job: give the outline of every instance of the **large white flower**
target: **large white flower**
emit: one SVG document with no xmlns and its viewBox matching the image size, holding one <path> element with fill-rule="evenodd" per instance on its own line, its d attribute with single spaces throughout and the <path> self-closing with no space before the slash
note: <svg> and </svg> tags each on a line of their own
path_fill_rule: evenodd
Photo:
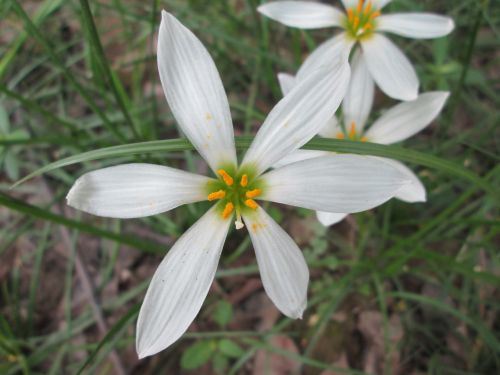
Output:
<svg viewBox="0 0 500 375">
<path fill-rule="evenodd" d="M 359 156 L 327 157 L 293 163 L 266 173 L 269 167 L 310 140 L 339 106 L 348 85 L 349 66 L 346 60 L 337 60 L 328 69 L 320 70 L 302 82 L 274 107 L 257 134 L 241 164 L 237 163 L 232 122 L 227 98 L 215 64 L 199 40 L 172 15 L 163 11 L 159 34 L 157 56 L 162 85 L 169 105 L 181 129 L 210 166 L 217 178 L 205 177 L 163 166 L 144 164 L 128 164 L 103 169 L 85 174 L 77 180 L 67 196 L 68 205 L 99 216 L 119 218 L 143 217 L 164 212 L 183 204 L 206 200 L 215 202 L 214 206 L 180 237 L 161 263 L 154 275 L 147 291 L 138 319 L 136 346 L 140 358 L 152 355 L 168 347 L 184 333 L 199 311 L 212 283 L 223 245 L 234 217 L 237 230 L 247 225 L 256 254 L 264 289 L 280 311 L 292 318 L 300 318 L 306 306 L 309 274 L 306 263 L 297 245 L 266 213 L 258 203 L 260 199 L 335 212 L 355 212 L 368 209 L 389 199 L 408 183 L 405 177 L 390 164 L 371 158 Z M 335 93 L 327 95 L 333 85 Z"/>
<path fill-rule="evenodd" d="M 363 56 L 370 74 L 381 89 L 390 97 L 401 100 L 415 100 L 418 94 L 419 82 L 415 71 L 411 63 L 399 48 L 380 32 L 388 32 L 407 37 L 421 39 L 442 37 L 450 33 L 454 27 L 454 23 L 451 18 L 429 13 L 398 13 L 386 15 L 380 11 L 391 0 L 342 0 L 346 13 L 326 4 L 306 1 L 278 1 L 265 4 L 258 7 L 259 12 L 288 26 L 306 29 L 311 29 L 327 27 L 343 27 L 343 32 L 326 41 L 315 50 L 304 62 L 297 74 L 298 80 L 312 73 L 317 67 L 327 63 L 341 53 L 348 54 L 355 44 L 359 44 L 363 52 Z"/>
<path fill-rule="evenodd" d="M 342 118 L 333 117 L 327 121 L 319 133 L 322 137 L 341 139 L 346 139 L 385 144 L 390 144 L 405 140 L 423 129 L 431 123 L 441 111 L 450 93 L 438 91 L 421 94 L 413 101 L 400 103 L 387 111 L 365 131 L 365 126 L 372 108 L 374 92 L 374 84 L 366 66 L 365 60 L 360 57 L 360 53 L 355 53 L 353 57 L 351 81 L 347 92 L 342 104 Z M 385 162 L 389 163 L 406 175 L 410 183 L 396 193 L 395 198 L 408 202 L 422 202 L 426 200 L 426 192 L 425 188 L 419 179 L 410 169 L 400 162 L 395 160 L 384 158 Z M 275 164 L 275 167 L 279 167 L 302 160 L 311 159 L 327 155 L 327 152 L 308 150 L 296 150 Z M 348 213 L 335 213 L 322 211 L 317 211 L 318 220 L 325 226 L 333 225 L 343 219 Z M 278 77 L 282 91 L 285 96 L 294 89 L 296 79 L 292 76 L 281 72 Z"/>
</svg>

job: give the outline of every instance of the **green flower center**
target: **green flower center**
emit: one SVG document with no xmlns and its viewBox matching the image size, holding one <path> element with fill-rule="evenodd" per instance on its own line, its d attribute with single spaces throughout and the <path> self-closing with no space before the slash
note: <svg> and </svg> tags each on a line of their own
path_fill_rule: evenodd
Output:
<svg viewBox="0 0 500 375">
<path fill-rule="evenodd" d="M 234 168 L 222 168 L 217 171 L 219 179 L 209 182 L 208 189 L 207 201 L 213 201 L 218 200 L 217 204 L 223 219 L 229 219 L 236 212 L 237 219 L 235 223 L 236 229 L 240 229 L 244 226 L 241 219 L 241 215 L 245 210 L 252 211 L 258 209 L 258 204 L 254 199 L 262 195 L 263 191 L 263 186 L 262 182 L 255 178 L 255 173 L 250 170 L 243 170 L 235 171 Z"/>
<path fill-rule="evenodd" d="M 372 1 L 359 0 L 358 5 L 347 9 L 347 15 L 345 27 L 349 35 L 356 40 L 360 40 L 369 36 L 372 35 L 375 27 L 375 19 L 382 13 L 377 9 L 372 9 Z"/>
</svg>

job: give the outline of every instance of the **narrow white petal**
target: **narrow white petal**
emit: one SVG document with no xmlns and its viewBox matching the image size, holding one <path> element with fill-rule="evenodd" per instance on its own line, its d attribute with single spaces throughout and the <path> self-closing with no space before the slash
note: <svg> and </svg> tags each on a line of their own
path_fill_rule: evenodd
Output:
<svg viewBox="0 0 500 375">
<path fill-rule="evenodd" d="M 348 128 L 353 121 L 356 125 L 358 131 L 361 131 L 365 125 L 372 108 L 375 88 L 374 86 L 374 82 L 368 69 L 363 54 L 358 50 L 354 55 L 351 65 L 352 69 L 351 78 L 347 92 L 342 105 L 344 120 Z"/>
<path fill-rule="evenodd" d="M 363 50 L 366 63 L 373 78 L 381 89 L 389 96 L 395 99 L 408 101 L 416 99 L 418 94 L 419 82 L 415 71 L 411 63 L 399 48 L 383 35 L 375 33 L 372 37 L 363 41 L 361 44 Z"/>
<path fill-rule="evenodd" d="M 281 91 L 282 91 L 283 96 L 286 96 L 292 89 L 295 85 L 295 78 L 293 75 L 285 73 L 278 73 L 278 75 L 277 75 Z"/>
<path fill-rule="evenodd" d="M 405 185 L 394 197 L 409 203 L 424 202 L 426 201 L 426 190 L 424 186 L 420 180 L 411 169 L 404 164 L 396 160 L 385 158 L 378 158 L 390 164 L 394 167 L 398 169 L 402 173 L 410 180 L 410 184 Z"/>
<path fill-rule="evenodd" d="M 185 332 L 200 310 L 214 278 L 222 249 L 232 220 L 222 220 L 219 213 L 214 207 L 201 218 L 175 243 L 157 269 L 149 286 L 139 314 L 136 337 L 136 348 L 140 358 L 155 354 L 171 345 Z"/>
<path fill-rule="evenodd" d="M 214 171 L 223 164 L 236 164 L 236 155 L 234 141 L 233 127 L 227 97 L 215 64 L 205 48 L 195 35 L 170 14 L 163 11 L 159 32 L 157 56 L 160 76 L 167 101 L 181 129 Z"/>
<path fill-rule="evenodd" d="M 370 128 L 366 133 L 368 140 L 375 143 L 390 144 L 404 140 L 419 132 L 433 121 L 441 111 L 449 95 L 448 92 L 435 91 L 422 94 L 414 101 L 401 103 L 395 106 L 382 115 Z"/>
<path fill-rule="evenodd" d="M 294 241 L 260 206 L 255 212 L 244 215 L 244 219 L 248 229 L 256 254 L 259 269 L 264 288 L 268 296 L 282 313 L 291 318 L 301 318 L 307 304 L 307 290 L 309 279 L 309 271 L 302 253 Z"/>
<path fill-rule="evenodd" d="M 319 132 L 318 134 L 322 137 L 329 138 L 336 138 L 336 137 L 339 132 L 342 132 L 342 128 L 339 123 L 337 118 L 333 115 L 325 124 Z"/>
<path fill-rule="evenodd" d="M 347 61 L 343 59 L 337 59 L 335 66 L 319 69 L 308 78 L 298 83 L 272 110 L 259 130 L 245 156 L 243 163 L 254 167 L 259 175 L 288 154 L 298 149 L 306 143 L 323 128 L 327 121 L 333 116 L 345 94 L 350 76 L 350 70 Z"/>
<path fill-rule="evenodd" d="M 392 33 L 407 37 L 419 39 L 438 38 L 449 34 L 454 28 L 454 21 L 449 17 L 428 13 L 394 13 L 396 14 L 383 15 L 377 18 L 377 31 L 383 31 Z"/>
<path fill-rule="evenodd" d="M 322 211 L 338 213 L 351 213 L 363 211 L 379 205 L 396 195 L 399 190 L 409 182 L 408 178 L 391 165 L 375 158 L 363 156 L 343 154 L 315 158 L 297 162 L 269 172 L 262 177 L 266 187 L 262 199 L 280 203 Z"/>
<path fill-rule="evenodd" d="M 349 215 L 345 213 L 333 213 L 321 211 L 316 211 L 317 218 L 320 222 L 322 225 L 327 227 L 338 223 L 344 219 L 344 218 Z"/>
<path fill-rule="evenodd" d="M 345 18 L 345 15 L 337 9 L 329 5 L 317 2 L 305 1 L 275 1 L 261 5 L 257 9 L 260 13 L 287 26 L 295 27 L 303 29 L 312 29 L 336 26 L 340 26 Z"/>
<path fill-rule="evenodd" d="M 84 174 L 74 184 L 66 197 L 68 205 L 83 211 L 100 216 L 118 218 L 133 218 L 149 216 L 170 210 L 180 205 L 206 200 L 206 193 L 205 189 L 210 179 L 206 177 L 159 165 L 136 163 L 138 164 L 127 164 L 105 168 Z"/>
<path fill-rule="evenodd" d="M 339 34 L 323 43 L 313 51 L 303 63 L 297 72 L 296 79 L 299 80 L 307 79 L 311 75 L 318 69 L 325 65 L 332 66 L 332 62 L 340 58 L 344 58 L 347 59 L 354 43 L 353 39 L 347 37 L 347 33 L 343 32 Z"/>
<path fill-rule="evenodd" d="M 393 0 L 373 0 L 373 9 L 380 9 L 384 7 Z"/>
<path fill-rule="evenodd" d="M 299 149 L 287 155 L 282 159 L 273 165 L 273 168 L 279 168 L 285 165 L 294 163 L 300 161 L 314 158 L 329 155 L 330 153 L 326 151 L 312 150 L 307 150 Z"/>
</svg>

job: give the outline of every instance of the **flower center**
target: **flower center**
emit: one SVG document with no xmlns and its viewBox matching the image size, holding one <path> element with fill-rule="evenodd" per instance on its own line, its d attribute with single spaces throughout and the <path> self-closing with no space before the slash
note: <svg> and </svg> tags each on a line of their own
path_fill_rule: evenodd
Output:
<svg viewBox="0 0 500 375">
<path fill-rule="evenodd" d="M 362 132 L 357 132 L 356 127 L 356 122 L 352 121 L 349 129 L 344 132 L 345 131 L 340 131 L 336 134 L 336 138 L 339 139 L 348 139 L 364 142 L 368 141 L 366 136 L 362 136 Z"/>
<path fill-rule="evenodd" d="M 358 0 L 358 3 L 356 7 L 352 7 L 347 9 L 346 29 L 350 36 L 357 40 L 360 40 L 372 34 L 375 26 L 375 19 L 382 13 L 377 9 L 372 9 L 372 1 Z"/>
<path fill-rule="evenodd" d="M 218 200 L 218 206 L 220 209 L 222 218 L 227 219 L 233 216 L 233 213 L 236 213 L 236 217 L 235 225 L 236 229 L 241 229 L 244 225 L 241 219 L 241 213 L 245 210 L 255 210 L 259 207 L 254 198 L 259 197 L 262 193 L 262 183 L 252 178 L 254 174 L 249 171 L 232 172 L 228 169 L 219 169 L 217 172 L 219 179 L 210 183 L 208 187 L 207 201 L 213 201 Z"/>
</svg>

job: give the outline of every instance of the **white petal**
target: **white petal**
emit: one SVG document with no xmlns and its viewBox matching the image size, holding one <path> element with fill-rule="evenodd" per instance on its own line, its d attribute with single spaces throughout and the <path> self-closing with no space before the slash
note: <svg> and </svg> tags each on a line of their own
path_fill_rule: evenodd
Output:
<svg viewBox="0 0 500 375">
<path fill-rule="evenodd" d="M 373 9 L 380 9 L 384 7 L 393 0 L 373 0 L 372 5 L 373 3 Z"/>
<path fill-rule="evenodd" d="M 309 271 L 302 253 L 294 241 L 260 206 L 255 212 L 243 216 L 248 229 L 256 254 L 259 269 L 264 288 L 268 296 L 282 313 L 291 318 L 301 318 L 307 304 L 307 290 L 309 278 Z"/>
<path fill-rule="evenodd" d="M 350 76 L 350 70 L 347 61 L 342 59 L 337 59 L 335 66 L 319 69 L 308 78 L 300 82 L 274 107 L 257 133 L 242 162 L 255 168 L 258 175 L 290 153 L 301 147 L 320 131 L 328 120 L 333 116 L 345 94 Z"/>
<path fill-rule="evenodd" d="M 344 213 L 333 213 L 320 211 L 316 211 L 317 218 L 320 222 L 323 225 L 327 227 L 336 224 L 344 219 L 348 214 Z"/>
<path fill-rule="evenodd" d="M 273 168 L 279 168 L 285 165 L 294 163 L 300 161 L 318 157 L 325 156 L 331 153 L 326 151 L 312 150 L 307 150 L 299 149 L 287 155 L 282 159 L 273 165 Z"/>
<path fill-rule="evenodd" d="M 389 96 L 395 99 L 408 101 L 416 99 L 418 94 L 419 82 L 415 71 L 411 63 L 399 48 L 383 35 L 375 33 L 372 37 L 363 41 L 361 44 L 366 62 L 369 70 L 373 78 L 381 89 Z"/>
<path fill-rule="evenodd" d="M 159 165 L 136 163 L 138 164 L 127 164 L 105 168 L 84 174 L 73 185 L 67 196 L 67 204 L 80 210 L 99 216 L 118 218 L 133 218 L 149 216 L 170 210 L 180 205 L 206 200 L 206 187 L 210 179 L 206 177 Z"/>
<path fill-rule="evenodd" d="M 336 138 L 337 134 L 340 132 L 342 132 L 342 128 L 339 123 L 337 118 L 333 115 L 322 128 L 319 132 L 318 134 L 323 137 L 328 138 Z"/>
<path fill-rule="evenodd" d="M 282 91 L 283 96 L 286 96 L 292 89 L 295 85 L 295 78 L 293 75 L 285 73 L 278 73 L 278 75 L 277 75 L 281 91 Z"/>
<path fill-rule="evenodd" d="M 193 33 L 181 24 L 177 19 L 163 10 L 159 32 L 157 57 L 160 76 L 165 95 L 171 109 L 181 129 L 214 171 L 224 164 L 236 164 L 236 155 L 234 141 L 233 127 L 227 97 L 215 64 L 205 48 Z"/>
<path fill-rule="evenodd" d="M 302 80 L 307 78 L 316 71 L 316 70 L 325 65 L 332 65 L 332 62 L 340 58 L 344 58 L 347 59 L 354 43 L 353 39 L 347 37 L 347 33 L 343 32 L 339 34 L 323 43 L 313 51 L 303 63 L 299 69 L 296 76 L 296 80 Z"/>
<path fill-rule="evenodd" d="M 380 9 L 382 8 L 392 0 L 373 0 L 372 3 L 372 9 Z M 343 5 L 346 9 L 348 8 L 357 7 L 358 3 L 358 0 L 342 0 Z"/>
<path fill-rule="evenodd" d="M 372 107 L 374 95 L 374 82 L 368 69 L 363 55 L 358 50 L 353 57 L 351 65 L 352 70 L 350 83 L 345 97 L 342 106 L 345 124 L 349 128 L 350 124 L 355 123 L 358 131 L 362 130 L 368 118 Z"/>
<path fill-rule="evenodd" d="M 136 339 L 136 348 L 140 358 L 155 354 L 171 345 L 185 332 L 200 310 L 214 278 L 222 249 L 231 221 L 222 219 L 219 212 L 214 207 L 200 219 L 175 243 L 157 269 L 149 286 L 138 317 Z"/>
<path fill-rule="evenodd" d="M 398 169 L 402 173 L 410 180 L 410 184 L 406 185 L 401 189 L 398 192 L 394 197 L 409 203 L 422 202 L 426 202 L 426 190 L 424 186 L 420 180 L 411 169 L 410 169 L 404 164 L 396 160 L 384 158 L 378 158 L 388 163 L 390 163 L 393 167 Z"/>
<path fill-rule="evenodd" d="M 415 101 L 401 103 L 395 106 L 382 115 L 370 128 L 366 133 L 368 140 L 376 143 L 389 144 L 401 141 L 406 139 L 417 133 L 430 124 L 435 119 L 442 109 L 450 93 L 437 91 L 421 94 Z"/>
<path fill-rule="evenodd" d="M 332 6 L 316 2 L 304 1 L 277 1 L 264 4 L 256 9 L 264 15 L 287 26 L 295 27 L 303 29 L 312 29 L 336 26 L 342 25 L 345 15 L 340 11 Z"/>
<path fill-rule="evenodd" d="M 315 158 L 294 163 L 266 173 L 262 178 L 265 185 L 265 189 L 261 199 L 322 211 L 338 213 L 351 213 L 363 211 L 379 205 L 396 195 L 399 189 L 409 182 L 408 178 L 389 164 L 377 159 L 364 156 L 343 154 Z"/>
<path fill-rule="evenodd" d="M 429 13 L 394 13 L 396 14 L 383 15 L 377 18 L 377 31 L 385 31 L 407 37 L 421 39 L 436 38 L 448 35 L 454 28 L 454 20 L 448 17 Z"/>
</svg>

